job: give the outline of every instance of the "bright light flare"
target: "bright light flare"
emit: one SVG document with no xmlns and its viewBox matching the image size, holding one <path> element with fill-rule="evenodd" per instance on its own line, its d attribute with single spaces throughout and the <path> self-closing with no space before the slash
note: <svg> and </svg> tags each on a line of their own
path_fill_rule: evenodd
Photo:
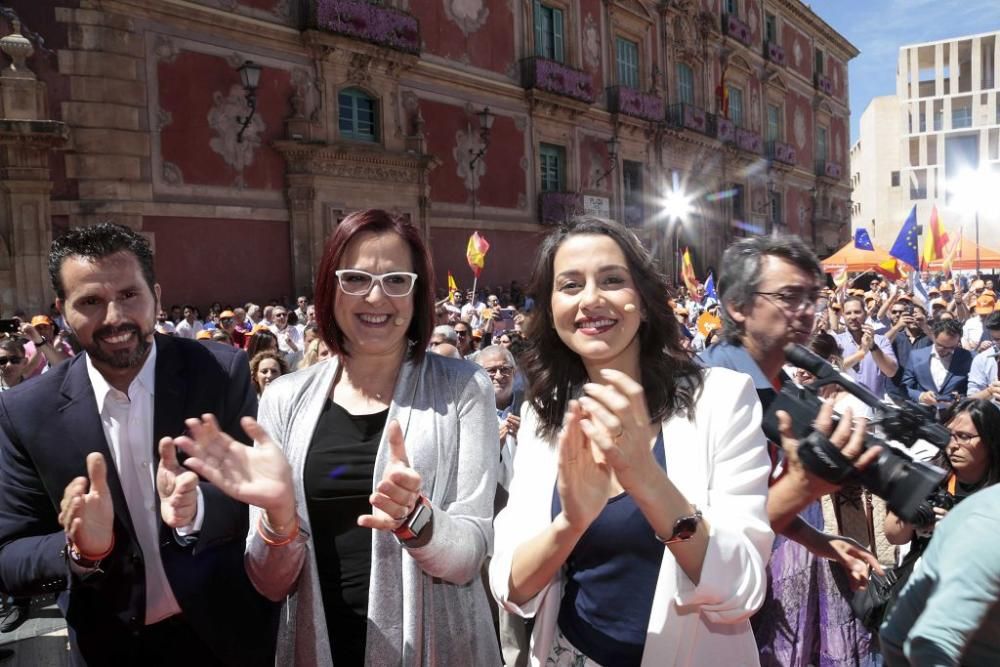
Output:
<svg viewBox="0 0 1000 667">
<path fill-rule="evenodd" d="M 947 190 L 953 197 L 952 207 L 963 213 L 970 215 L 987 210 L 995 200 L 996 193 L 1000 186 L 1000 174 L 992 171 L 988 168 L 964 170 L 948 183 Z"/>
<path fill-rule="evenodd" d="M 694 203 L 696 196 L 688 191 L 680 181 L 678 174 L 674 172 L 672 180 L 672 184 L 658 200 L 657 205 L 659 211 L 656 217 L 671 222 L 678 221 L 685 224 L 694 210 Z"/>
</svg>

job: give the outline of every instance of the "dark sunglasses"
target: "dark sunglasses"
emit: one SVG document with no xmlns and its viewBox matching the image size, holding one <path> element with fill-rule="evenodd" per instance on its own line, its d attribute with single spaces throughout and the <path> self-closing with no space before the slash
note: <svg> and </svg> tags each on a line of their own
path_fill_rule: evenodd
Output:
<svg viewBox="0 0 1000 667">
<path fill-rule="evenodd" d="M 4 357 L 0 357 L 0 366 L 5 366 L 9 364 L 18 364 L 25 360 L 23 357 L 9 356 Z"/>
</svg>

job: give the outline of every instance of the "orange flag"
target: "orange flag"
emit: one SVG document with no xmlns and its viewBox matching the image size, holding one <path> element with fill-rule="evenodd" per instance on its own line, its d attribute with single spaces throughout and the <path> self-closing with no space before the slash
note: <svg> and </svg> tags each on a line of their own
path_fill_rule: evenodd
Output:
<svg viewBox="0 0 1000 667">
<path fill-rule="evenodd" d="M 478 232 L 474 232 L 470 237 L 467 247 L 467 261 L 477 280 L 485 264 L 485 257 L 490 247 L 486 239 L 478 234 Z"/>
<path fill-rule="evenodd" d="M 682 278 L 689 292 L 693 294 L 699 283 L 696 277 L 691 258 L 690 252 L 688 248 L 685 248 L 682 258 L 682 267 L 681 272 Z"/>
</svg>

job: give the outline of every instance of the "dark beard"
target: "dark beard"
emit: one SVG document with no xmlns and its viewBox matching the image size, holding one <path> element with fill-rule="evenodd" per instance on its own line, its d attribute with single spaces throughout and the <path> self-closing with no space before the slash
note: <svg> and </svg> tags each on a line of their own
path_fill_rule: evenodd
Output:
<svg viewBox="0 0 1000 667">
<path fill-rule="evenodd" d="M 143 363 L 150 348 L 153 343 L 149 340 L 154 332 L 144 332 L 136 325 L 129 324 L 118 327 L 105 327 L 95 331 L 92 344 L 84 349 L 92 359 L 117 369 L 126 369 L 135 367 Z M 102 338 L 123 334 L 123 333 L 134 332 L 137 338 L 137 343 L 135 348 L 131 350 L 122 350 L 112 353 L 104 351 L 98 341 Z"/>
</svg>

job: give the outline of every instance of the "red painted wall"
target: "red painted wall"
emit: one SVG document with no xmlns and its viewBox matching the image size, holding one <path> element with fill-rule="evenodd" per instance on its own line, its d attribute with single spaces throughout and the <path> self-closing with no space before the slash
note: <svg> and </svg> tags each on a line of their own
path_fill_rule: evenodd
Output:
<svg viewBox="0 0 1000 667">
<path fill-rule="evenodd" d="M 171 120 L 160 133 L 163 159 L 179 167 L 185 184 L 232 187 L 239 173 L 209 146 L 216 133 L 209 125 L 209 113 L 215 105 L 214 94 L 228 96 L 234 85 L 240 85 L 240 74 L 222 57 L 202 53 L 182 52 L 171 62 L 163 61 L 158 64 L 157 72 L 159 87 L 160 107 L 171 114 Z M 264 120 L 265 128 L 252 162 L 243 172 L 245 188 L 280 191 L 284 186 L 284 161 L 269 143 L 284 136 L 283 120 L 290 114 L 288 101 L 292 92 L 289 71 L 266 67 L 262 71 L 258 91 L 257 113 Z M 232 132 L 239 128 L 234 118 Z M 198 77 L 192 77 L 191 72 L 198 72 Z"/>
<path fill-rule="evenodd" d="M 811 171 L 814 164 L 815 143 L 814 128 L 814 119 L 811 98 L 792 92 L 786 96 L 786 110 L 789 124 L 788 128 L 790 141 L 795 145 L 798 152 L 797 158 L 798 164 Z M 805 140 L 804 145 L 799 145 L 796 137 L 794 123 L 796 111 L 801 111 L 805 126 Z"/>
<path fill-rule="evenodd" d="M 228 219 L 201 219 L 166 217 L 144 217 L 142 231 L 154 233 L 155 267 L 164 305 L 189 302 L 203 306 L 216 301 L 233 305 L 252 301 L 259 303 L 278 298 L 288 302 L 292 294 L 289 227 L 287 222 Z"/>
<path fill-rule="evenodd" d="M 785 51 L 787 67 L 797 72 L 804 77 L 812 81 L 813 69 L 813 52 L 810 41 L 805 34 L 793 26 L 789 21 L 785 20 L 783 24 L 783 47 Z M 794 48 L 797 39 L 802 52 L 802 58 L 797 68 L 795 63 Z"/>
<path fill-rule="evenodd" d="M 465 107 L 424 99 L 419 102 L 421 114 L 425 120 L 425 136 L 428 152 L 441 160 L 442 164 L 430 172 L 431 201 L 463 204 L 471 201 L 471 193 L 458 173 L 458 160 L 472 160 L 467 150 L 457 149 L 460 154 L 456 160 L 457 132 L 479 134 L 478 115 L 467 113 Z M 524 155 L 525 137 L 512 118 L 498 115 L 493 124 L 489 147 L 484 157 L 486 169 L 481 171 L 477 195 L 479 206 L 518 208 L 518 198 L 526 195 L 526 173 L 520 166 Z"/>
<path fill-rule="evenodd" d="M 834 88 L 834 97 L 842 102 L 847 103 L 847 92 L 846 88 L 847 78 L 847 72 L 844 63 L 840 60 L 833 57 L 827 54 L 827 70 L 828 74 L 835 83 Z"/>
<path fill-rule="evenodd" d="M 421 38 L 426 52 L 503 74 L 507 73 L 514 64 L 514 18 L 509 0 L 485 0 L 485 6 L 489 13 L 483 26 L 466 36 L 459 24 L 451 19 L 441 0 L 419 0 L 410 4 L 410 11 L 420 22 Z"/>
<path fill-rule="evenodd" d="M 532 271 L 537 249 L 545 235 L 527 232 L 493 230 L 480 232 L 491 245 L 479 281 L 479 285 L 493 287 L 499 284 L 509 285 L 511 280 L 518 280 L 522 287 L 526 285 Z M 466 261 L 466 248 L 472 229 L 450 229 L 434 228 L 431 233 L 430 246 L 437 279 L 436 287 L 443 288 L 447 286 L 447 272 L 451 271 L 460 289 L 471 289 L 473 282 L 473 274 Z"/>
<path fill-rule="evenodd" d="M 849 152 L 847 127 L 845 118 L 839 116 L 835 116 L 831 119 L 830 126 L 830 142 L 831 140 L 830 152 L 831 158 L 840 164 L 842 168 L 842 172 L 845 178 L 849 177 L 848 160 Z"/>
<path fill-rule="evenodd" d="M 581 59 L 579 63 L 583 70 L 592 75 L 594 94 L 600 95 L 606 85 L 611 85 L 611 81 L 605 83 L 602 68 L 607 46 L 605 41 L 610 39 L 613 48 L 614 36 L 608 36 L 603 25 L 603 5 L 601 0 L 581 0 L 580 5 L 581 9 L 580 16 L 580 35 L 582 35 L 582 42 L 580 48 Z M 588 41 L 587 26 L 590 21 L 597 32 L 600 45 L 599 56 L 595 62 L 589 62 L 586 47 Z M 572 38 L 567 44 L 573 44 Z"/>
<path fill-rule="evenodd" d="M 586 135 L 581 138 L 579 147 L 581 156 L 580 165 L 582 171 L 579 180 L 585 191 L 608 194 L 610 186 L 618 177 L 616 172 L 604 177 L 596 188 L 591 187 L 591 173 L 603 174 L 607 169 L 609 165 L 606 139 Z"/>
</svg>

